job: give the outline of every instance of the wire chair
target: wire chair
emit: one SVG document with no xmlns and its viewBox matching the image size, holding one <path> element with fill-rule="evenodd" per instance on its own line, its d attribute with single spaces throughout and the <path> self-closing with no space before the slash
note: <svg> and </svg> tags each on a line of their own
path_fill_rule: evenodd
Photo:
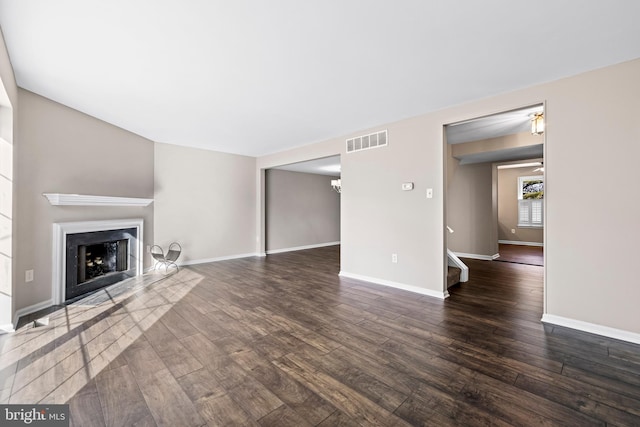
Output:
<svg viewBox="0 0 640 427">
<path fill-rule="evenodd" d="M 164 266 L 166 275 L 171 267 L 175 267 L 176 272 L 180 270 L 176 262 L 180 255 L 182 250 L 181 246 L 176 242 L 174 242 L 169 245 L 169 247 L 167 252 L 165 256 L 163 249 L 158 245 L 153 245 L 150 252 L 152 256 L 156 261 L 154 268 L 154 270 L 160 267 Z"/>
</svg>

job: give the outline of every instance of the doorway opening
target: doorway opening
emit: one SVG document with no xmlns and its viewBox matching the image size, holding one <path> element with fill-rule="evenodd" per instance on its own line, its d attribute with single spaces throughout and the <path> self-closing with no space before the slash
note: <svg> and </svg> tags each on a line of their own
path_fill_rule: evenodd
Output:
<svg viewBox="0 0 640 427">
<path fill-rule="evenodd" d="M 540 103 L 520 108 L 450 124 L 444 125 L 445 181 L 445 220 L 448 231 L 445 235 L 445 248 L 448 254 L 449 265 L 456 264 L 450 260 L 457 257 L 464 264 L 464 259 L 526 263 L 543 266 L 544 236 L 544 214 L 546 210 L 544 203 L 544 129 L 533 127 L 544 124 L 544 104 Z M 450 277 L 445 286 L 455 285 Z M 468 271 L 469 278 L 473 278 L 473 271 Z"/>
<path fill-rule="evenodd" d="M 336 245 L 340 244 L 341 183 L 340 178 L 341 165 L 340 155 L 273 167 L 265 170 L 265 254 L 271 254 Z"/>
</svg>

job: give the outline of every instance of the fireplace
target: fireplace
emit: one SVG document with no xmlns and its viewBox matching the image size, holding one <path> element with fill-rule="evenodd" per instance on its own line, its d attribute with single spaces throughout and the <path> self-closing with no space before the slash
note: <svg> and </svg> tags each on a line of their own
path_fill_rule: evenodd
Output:
<svg viewBox="0 0 640 427">
<path fill-rule="evenodd" d="M 66 258 L 65 303 L 88 293 L 136 275 L 135 258 L 131 259 L 132 252 L 129 248 L 130 243 L 137 241 L 137 228 L 132 228 L 91 232 L 67 234 L 66 239 Z"/>
<path fill-rule="evenodd" d="M 54 224 L 53 304 L 68 303 L 90 293 L 133 276 L 142 274 L 142 218 L 132 220 L 113 220 Z"/>
</svg>

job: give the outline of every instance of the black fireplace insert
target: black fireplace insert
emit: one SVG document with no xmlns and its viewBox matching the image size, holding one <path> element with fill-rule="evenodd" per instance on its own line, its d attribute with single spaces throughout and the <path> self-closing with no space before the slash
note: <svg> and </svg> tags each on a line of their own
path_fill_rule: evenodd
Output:
<svg viewBox="0 0 640 427">
<path fill-rule="evenodd" d="M 65 302 L 70 302 L 96 290 L 136 275 L 136 262 L 134 249 L 137 242 L 137 228 L 122 229 L 71 234 L 67 234 L 66 247 L 66 291 Z"/>
</svg>

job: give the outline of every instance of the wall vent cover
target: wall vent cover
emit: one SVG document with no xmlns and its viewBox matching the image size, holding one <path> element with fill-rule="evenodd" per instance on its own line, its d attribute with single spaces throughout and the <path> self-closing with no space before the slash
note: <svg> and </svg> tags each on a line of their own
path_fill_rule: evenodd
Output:
<svg viewBox="0 0 640 427">
<path fill-rule="evenodd" d="M 388 145 L 388 141 L 387 130 L 383 130 L 377 132 L 352 138 L 346 140 L 346 149 L 347 153 L 350 153 L 373 148 L 376 148 Z"/>
</svg>

